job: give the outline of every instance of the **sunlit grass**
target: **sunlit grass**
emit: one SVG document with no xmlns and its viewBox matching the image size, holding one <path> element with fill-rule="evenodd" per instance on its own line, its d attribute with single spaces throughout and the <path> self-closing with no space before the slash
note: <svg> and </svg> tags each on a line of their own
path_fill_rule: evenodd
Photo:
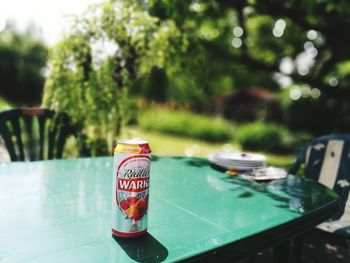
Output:
<svg viewBox="0 0 350 263">
<path fill-rule="evenodd" d="M 165 156 L 186 156 L 207 157 L 211 153 L 218 151 L 228 151 L 241 150 L 239 145 L 228 142 L 226 143 L 209 143 L 204 141 L 188 138 L 170 135 L 152 131 L 152 132 L 141 129 L 137 127 L 127 127 L 124 131 L 121 137 L 126 138 L 132 138 L 136 137 L 148 140 L 152 149 L 154 155 Z M 288 167 L 294 160 L 294 155 L 277 155 L 263 152 L 262 154 L 266 155 L 269 165 L 281 167 Z"/>
<path fill-rule="evenodd" d="M 166 134 L 152 131 L 152 132 L 141 129 L 137 127 L 127 127 L 121 137 L 138 137 L 143 138 L 149 141 L 152 150 L 154 155 L 179 156 L 188 156 L 207 157 L 211 153 L 216 151 L 225 149 L 230 150 L 236 150 L 239 148 L 237 146 L 232 144 L 216 143 L 209 143 L 204 141 L 183 137 L 171 135 Z"/>
</svg>

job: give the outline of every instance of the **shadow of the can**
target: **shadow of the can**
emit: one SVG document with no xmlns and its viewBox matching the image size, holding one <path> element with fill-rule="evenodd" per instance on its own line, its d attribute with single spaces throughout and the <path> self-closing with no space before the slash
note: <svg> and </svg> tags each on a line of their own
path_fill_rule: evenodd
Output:
<svg viewBox="0 0 350 263">
<path fill-rule="evenodd" d="M 113 237 L 115 240 L 130 258 L 138 262 L 161 262 L 166 259 L 168 255 L 168 249 L 164 246 L 156 239 L 151 235 L 151 234 L 147 233 L 137 238 L 126 238 L 114 236 Z"/>
</svg>

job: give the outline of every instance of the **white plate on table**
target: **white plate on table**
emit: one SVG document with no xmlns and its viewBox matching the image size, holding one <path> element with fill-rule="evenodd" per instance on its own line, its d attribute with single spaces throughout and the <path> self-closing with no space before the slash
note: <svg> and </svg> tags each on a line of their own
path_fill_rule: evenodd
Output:
<svg viewBox="0 0 350 263">
<path fill-rule="evenodd" d="M 231 170 L 237 170 L 242 171 L 256 169 L 265 167 L 265 163 L 266 159 L 263 155 L 247 153 L 233 152 L 215 152 L 217 153 L 210 154 L 208 157 L 209 161 L 214 164 Z"/>
<path fill-rule="evenodd" d="M 217 152 L 210 155 L 216 159 L 228 161 L 247 162 L 245 163 L 258 162 L 264 162 L 266 161 L 266 157 L 260 154 L 256 154 L 241 152 Z"/>
</svg>

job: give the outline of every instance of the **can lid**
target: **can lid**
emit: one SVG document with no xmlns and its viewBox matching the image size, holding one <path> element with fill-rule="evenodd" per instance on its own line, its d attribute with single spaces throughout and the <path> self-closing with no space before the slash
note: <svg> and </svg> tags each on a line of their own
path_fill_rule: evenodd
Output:
<svg viewBox="0 0 350 263">
<path fill-rule="evenodd" d="M 133 145 L 148 144 L 148 141 L 147 141 L 143 139 L 137 138 L 133 138 L 131 139 L 127 139 L 119 140 L 118 143 L 123 144 Z"/>
</svg>

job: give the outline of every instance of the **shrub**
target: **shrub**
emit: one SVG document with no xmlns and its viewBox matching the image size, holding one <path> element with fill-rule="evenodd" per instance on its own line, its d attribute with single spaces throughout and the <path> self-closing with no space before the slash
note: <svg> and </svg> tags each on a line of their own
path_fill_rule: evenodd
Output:
<svg viewBox="0 0 350 263">
<path fill-rule="evenodd" d="M 149 110 L 139 116 L 139 125 L 144 129 L 157 131 L 177 135 L 189 137 L 214 142 L 220 142 L 227 141 L 232 138 L 233 125 L 219 118 L 212 118 L 201 115 L 183 111 L 175 111 L 163 110 L 159 111 Z"/>
<path fill-rule="evenodd" d="M 240 126 L 237 131 L 236 136 L 237 141 L 244 149 L 251 150 L 265 151 L 278 153 L 287 152 L 295 152 L 300 146 L 302 142 L 305 138 L 305 135 L 295 134 L 292 135 L 287 129 L 282 126 L 275 124 L 258 122 L 254 122 Z"/>
</svg>

